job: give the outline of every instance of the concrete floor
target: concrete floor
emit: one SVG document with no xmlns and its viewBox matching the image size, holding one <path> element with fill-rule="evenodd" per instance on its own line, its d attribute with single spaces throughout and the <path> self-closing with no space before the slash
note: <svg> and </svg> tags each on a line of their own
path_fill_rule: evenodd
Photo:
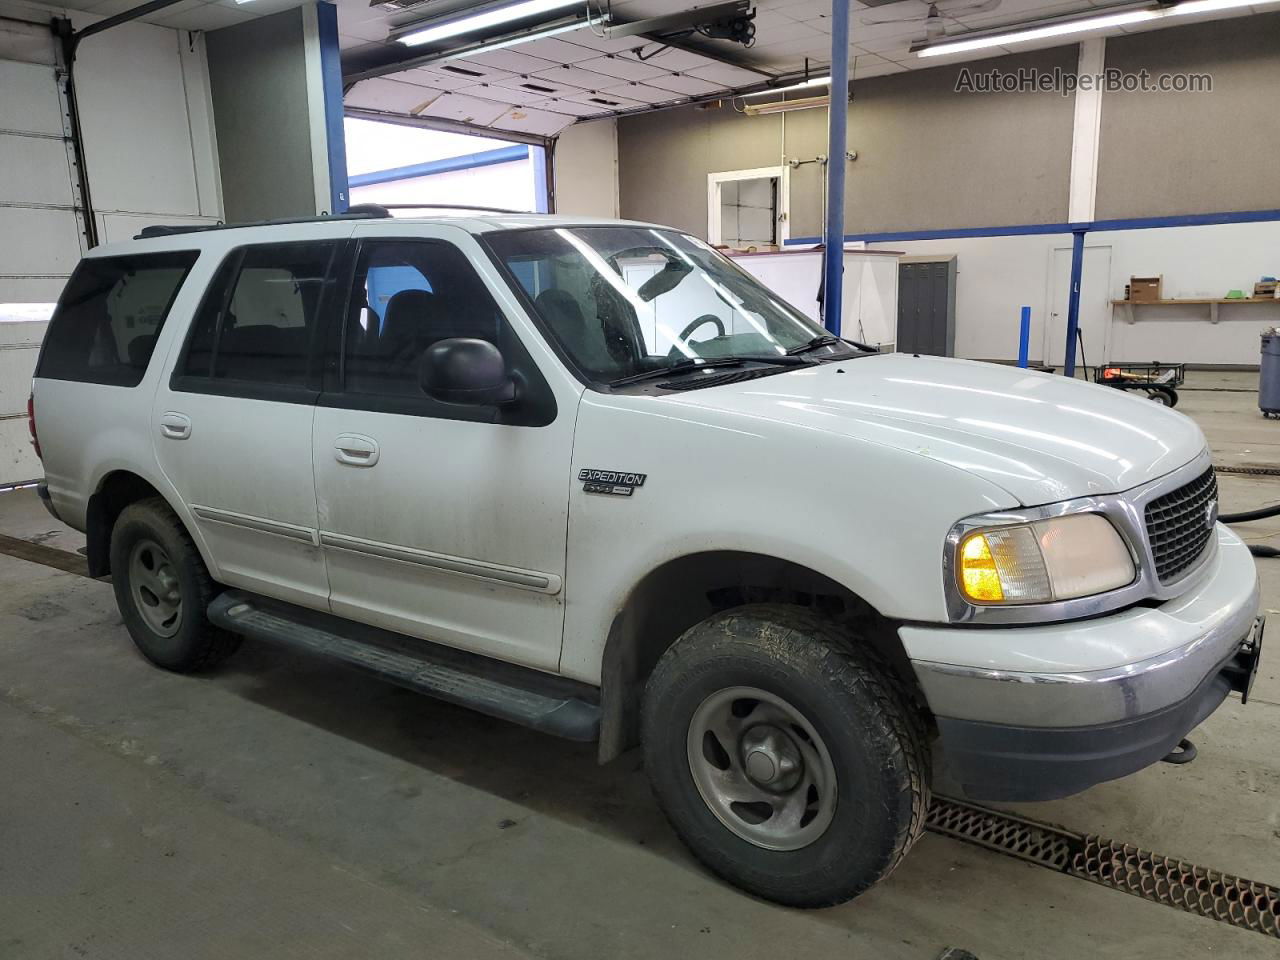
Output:
<svg viewBox="0 0 1280 960">
<path fill-rule="evenodd" d="M 423 698 L 280 649 L 248 644 L 221 671 L 202 677 L 173 676 L 150 667 L 135 654 L 117 614 L 109 585 L 0 555 L 0 958 L 463 958 L 715 958 L 842 957 L 931 960 L 946 946 L 963 946 L 983 959 L 1276 957 L 1276 942 L 928 834 L 896 874 L 854 903 L 817 913 L 787 910 L 750 899 L 708 876 L 681 848 L 656 809 L 634 753 L 600 769 L 589 746 L 566 743 Z M 1068 800 L 1022 808 L 1025 813 L 1273 884 L 1280 882 L 1280 656 L 1271 655 L 1248 707 L 1233 698 L 1194 735 L 1201 756 L 1188 767 L 1160 765 Z M 1280 425 L 1258 417 L 1248 375 L 1199 378 L 1191 384 L 1230 390 L 1186 390 L 1181 407 L 1205 426 L 1219 463 L 1280 464 Z M 29 490 L 0 495 L 0 533 L 74 551 L 83 541 L 47 517 Z M 1224 511 L 1280 500 L 1280 480 L 1222 476 Z M 1280 561 L 1261 560 L 1265 606 L 1280 609 Z M 1280 538 L 1280 520 L 1238 528 L 1249 539 Z"/>
</svg>

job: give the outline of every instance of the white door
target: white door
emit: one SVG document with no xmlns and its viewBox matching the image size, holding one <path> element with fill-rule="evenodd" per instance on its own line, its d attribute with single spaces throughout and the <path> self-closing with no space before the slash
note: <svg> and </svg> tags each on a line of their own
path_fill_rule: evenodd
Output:
<svg viewBox="0 0 1280 960">
<path fill-rule="evenodd" d="M 456 228 L 388 223 L 359 227 L 353 290 L 335 351 L 342 361 L 318 402 L 314 425 L 314 463 L 320 532 L 329 575 L 331 611 L 355 620 L 537 668 L 558 667 L 564 612 L 564 575 L 572 438 L 578 392 L 552 387 L 530 355 L 545 348 L 515 312 L 513 296 L 474 239 Z M 423 353 L 443 339 L 475 337 L 496 344 L 519 382 L 519 400 L 508 406 L 474 406 L 435 400 L 419 386 Z"/>
<path fill-rule="evenodd" d="M 317 529 L 316 496 L 312 473 L 311 429 L 320 383 L 319 354 L 327 313 L 338 308 L 335 284 L 327 283 L 345 240 L 304 240 L 306 227 L 298 227 L 299 239 L 290 242 L 286 233 L 276 242 L 202 254 L 223 258 L 175 363 L 173 377 L 163 380 L 155 398 L 152 426 L 158 462 L 196 519 L 222 582 L 321 610 L 328 607 L 328 587 Z"/>
<path fill-rule="evenodd" d="M 40 341 L 54 302 L 80 257 L 83 239 L 77 215 L 76 190 L 69 163 L 62 105 L 55 70 L 55 43 L 46 22 L 38 24 L 0 18 L 0 195 L 0 327 L 0 414 L 0 485 L 39 478 L 44 472 L 31 446 L 26 417 L 26 404 Z"/>
<path fill-rule="evenodd" d="M 1077 371 L 1086 361 L 1092 366 L 1107 362 L 1109 346 L 1110 308 L 1110 270 L 1111 250 L 1110 246 L 1085 246 L 1083 259 L 1078 326 L 1084 346 L 1084 358 L 1077 343 L 1076 355 Z M 1047 302 L 1051 305 L 1048 321 L 1045 325 L 1044 361 L 1047 366 L 1060 367 L 1064 364 L 1072 251 L 1070 247 L 1054 249 Z"/>
</svg>

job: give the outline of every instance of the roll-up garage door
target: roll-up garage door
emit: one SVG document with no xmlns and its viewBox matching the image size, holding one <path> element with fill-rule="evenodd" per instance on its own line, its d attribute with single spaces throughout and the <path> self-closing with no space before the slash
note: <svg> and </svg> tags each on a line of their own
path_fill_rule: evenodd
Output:
<svg viewBox="0 0 1280 960">
<path fill-rule="evenodd" d="M 5 173 L 0 179 L 0 485 L 38 478 L 42 471 L 30 445 L 26 417 L 26 402 L 39 345 L 46 329 L 49 310 L 82 253 L 83 238 L 77 180 L 69 143 L 69 128 L 59 85 L 57 47 L 48 25 L 0 18 L 0 168 Z"/>
</svg>

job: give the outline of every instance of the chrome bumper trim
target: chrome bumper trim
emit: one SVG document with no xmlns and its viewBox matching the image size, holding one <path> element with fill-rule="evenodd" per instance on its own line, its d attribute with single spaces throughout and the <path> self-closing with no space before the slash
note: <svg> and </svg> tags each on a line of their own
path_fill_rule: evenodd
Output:
<svg viewBox="0 0 1280 960">
<path fill-rule="evenodd" d="M 1112 723 L 1149 714 L 1171 706 L 1190 696 L 1206 677 L 1221 669 L 1249 635 L 1261 600 L 1256 580 L 1248 599 L 1206 633 L 1177 648 L 1148 659 L 1099 671 L 1075 673 L 1040 673 L 1005 671 L 915 660 L 913 666 L 932 712 L 939 716 L 992 723 L 1039 727 L 1073 727 Z"/>
</svg>

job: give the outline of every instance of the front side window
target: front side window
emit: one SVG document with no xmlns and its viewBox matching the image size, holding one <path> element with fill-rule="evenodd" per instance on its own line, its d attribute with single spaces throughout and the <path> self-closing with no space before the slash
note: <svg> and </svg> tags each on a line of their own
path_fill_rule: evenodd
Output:
<svg viewBox="0 0 1280 960">
<path fill-rule="evenodd" d="M 141 381 L 170 308 L 187 274 L 198 257 L 198 251 L 175 251 L 127 256 L 84 259 L 75 270 L 53 314 L 44 341 L 36 377 L 80 381 L 134 387 Z"/>
<path fill-rule="evenodd" d="M 349 393 L 421 397 L 420 371 L 423 354 L 435 343 L 449 338 L 472 338 L 485 340 L 502 349 L 503 324 L 500 309 L 463 253 L 451 243 L 436 241 L 386 241 L 363 242 L 357 265 L 353 294 L 349 305 L 343 351 L 344 389 Z"/>
<path fill-rule="evenodd" d="M 327 241 L 276 244 L 248 247 L 232 253 L 220 269 L 198 313 L 181 369 L 183 376 L 286 386 L 305 386 L 311 378 L 309 367 L 319 333 L 322 301 L 336 244 Z"/>
<path fill-rule="evenodd" d="M 826 332 L 707 244 L 674 231 L 630 226 L 589 226 L 508 231 L 486 234 L 485 239 L 527 295 L 547 331 L 589 381 L 606 384 L 700 360 L 757 359 L 774 362 L 821 340 Z"/>
</svg>

